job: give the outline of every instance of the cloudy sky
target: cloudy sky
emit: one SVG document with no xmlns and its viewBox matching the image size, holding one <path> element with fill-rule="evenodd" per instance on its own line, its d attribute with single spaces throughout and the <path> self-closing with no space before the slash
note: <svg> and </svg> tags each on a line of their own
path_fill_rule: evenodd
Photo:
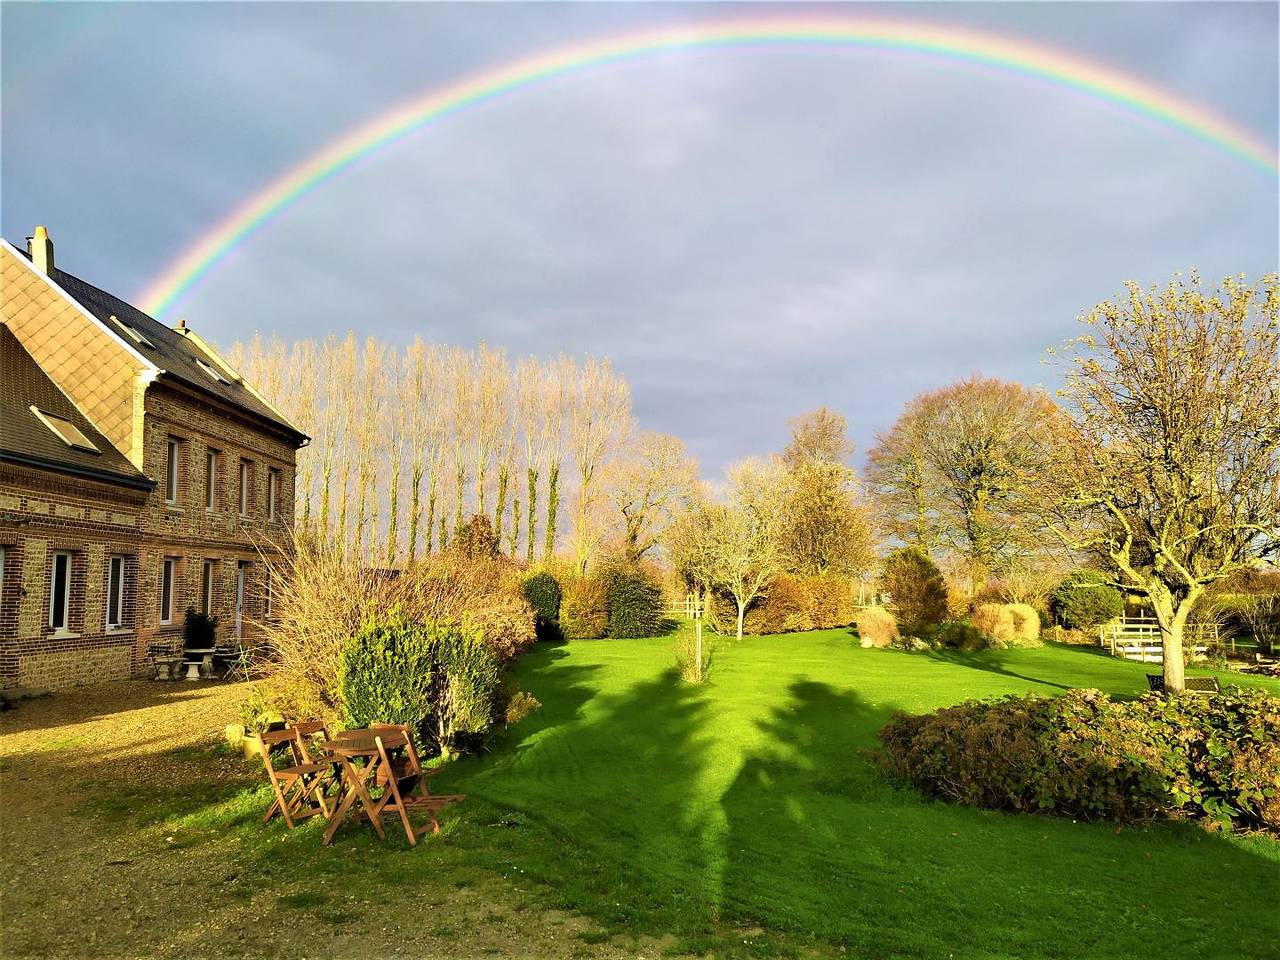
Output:
<svg viewBox="0 0 1280 960">
<path fill-rule="evenodd" d="M 224 346 L 258 331 L 292 338 L 338 332 L 504 344 L 511 352 L 607 354 L 630 378 L 642 423 L 686 438 L 710 475 L 731 459 L 779 448 L 790 416 L 823 403 L 846 413 L 862 450 L 912 395 L 975 371 L 1052 386 L 1043 349 L 1072 335 L 1077 315 L 1131 279 L 1150 285 L 1193 267 L 1210 277 L 1278 269 L 1278 179 L 1198 139 L 1057 86 L 936 59 L 851 49 L 687 49 L 570 74 L 428 125 L 327 184 L 253 234 L 171 313 Z M 411 96 L 475 72 L 565 44 L 706 19 L 803 13 L 766 5 L 140 4 L 3 4 L 2 229 L 18 245 L 37 222 L 51 228 L 60 267 L 130 298 L 230 210 L 327 142 Z M 972 4 L 810 7 L 824 15 L 885 16 L 1001 33 L 1123 69 L 1229 119 L 1275 146 L 1278 108 L 1277 4 Z"/>
</svg>

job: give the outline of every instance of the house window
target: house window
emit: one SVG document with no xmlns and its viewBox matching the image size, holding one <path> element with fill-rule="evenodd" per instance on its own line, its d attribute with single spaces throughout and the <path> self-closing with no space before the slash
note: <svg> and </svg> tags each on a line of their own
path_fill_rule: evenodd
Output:
<svg viewBox="0 0 1280 960">
<path fill-rule="evenodd" d="M 53 553 L 50 597 L 49 626 L 55 630 L 65 630 L 68 626 L 68 618 L 70 591 L 71 563 L 71 554 L 66 552 Z"/>
<path fill-rule="evenodd" d="M 215 561 L 205 560 L 203 564 L 202 575 L 201 609 L 204 614 L 210 615 L 213 607 L 214 573 Z"/>
<path fill-rule="evenodd" d="M 206 456 L 205 499 L 205 510 L 212 511 L 215 507 L 215 498 L 218 451 L 213 449 L 208 449 Z"/>
<path fill-rule="evenodd" d="M 160 620 L 162 624 L 168 624 L 173 622 L 173 605 L 175 584 L 176 558 L 167 557 L 163 559 L 162 568 L 161 601 Z"/>
<path fill-rule="evenodd" d="M 202 360 L 197 358 L 196 363 L 203 372 L 210 378 L 221 384 L 229 384 L 229 381 L 210 364 Z"/>
<path fill-rule="evenodd" d="M 176 504 L 178 497 L 178 459 L 180 440 L 170 437 L 167 441 L 167 457 L 165 487 L 165 495 L 167 503 Z"/>
<path fill-rule="evenodd" d="M 150 349 L 155 349 L 154 344 L 143 334 L 133 326 L 118 319 L 115 315 L 109 317 L 118 327 L 137 343 Z"/>
<path fill-rule="evenodd" d="M 79 428 L 68 419 L 43 411 L 33 405 L 29 408 L 44 425 L 70 447 L 99 455 L 99 450 L 93 442 L 89 440 Z"/>
<path fill-rule="evenodd" d="M 268 471 L 267 497 L 268 499 L 268 521 L 275 522 L 277 518 L 277 501 L 280 471 L 271 467 Z"/>
<path fill-rule="evenodd" d="M 108 564 L 107 604 L 106 621 L 106 629 L 119 629 L 123 624 L 123 595 L 125 564 L 125 557 L 117 555 L 109 557 Z"/>
<path fill-rule="evenodd" d="M 250 467 L 249 462 L 245 460 L 241 460 L 239 466 L 239 512 L 242 517 L 248 516 L 249 510 L 249 489 L 250 485 L 249 478 Z"/>
</svg>

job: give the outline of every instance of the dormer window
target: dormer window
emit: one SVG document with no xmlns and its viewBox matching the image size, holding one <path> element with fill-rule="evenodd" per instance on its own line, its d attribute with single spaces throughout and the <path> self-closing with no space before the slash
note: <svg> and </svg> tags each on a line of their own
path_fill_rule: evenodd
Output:
<svg viewBox="0 0 1280 960">
<path fill-rule="evenodd" d="M 137 343 L 149 349 L 155 349 L 154 344 L 144 335 L 133 326 L 122 321 L 117 317 L 113 315 L 109 318 L 127 335 Z"/>
<path fill-rule="evenodd" d="M 222 384 L 229 384 L 229 381 L 222 376 L 212 365 L 202 360 L 197 358 L 196 363 L 204 373 L 216 381 Z"/>
<path fill-rule="evenodd" d="M 62 417 L 43 411 L 33 405 L 29 408 L 43 424 L 70 447 L 99 455 L 100 451 L 83 433 L 74 423 Z"/>
</svg>

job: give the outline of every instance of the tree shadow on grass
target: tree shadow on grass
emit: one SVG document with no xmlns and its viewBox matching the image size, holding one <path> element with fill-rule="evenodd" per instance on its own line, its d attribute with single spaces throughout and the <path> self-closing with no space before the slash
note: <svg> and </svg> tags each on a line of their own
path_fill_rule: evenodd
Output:
<svg viewBox="0 0 1280 960">
<path fill-rule="evenodd" d="M 1193 828 L 1165 825 L 1149 829 L 1119 829 L 1113 824 L 1086 824 L 1045 816 L 1008 814 L 930 801 L 883 778 L 869 754 L 849 748 L 854 730 L 880 729 L 894 711 L 886 704 L 870 704 L 853 691 L 809 680 L 791 684 L 788 699 L 759 724 L 767 743 L 749 755 L 722 800 L 727 825 L 720 903 L 724 919 L 779 928 L 844 946 L 857 955 L 1051 958 L 1092 955 L 1112 957 L 1149 956 L 1151 944 L 1160 944 L 1161 957 L 1264 957 L 1274 945 L 1274 927 L 1265 909 L 1243 907 L 1240 890 L 1277 889 L 1275 861 L 1240 844 Z"/>
<path fill-rule="evenodd" d="M 1004 651 L 982 651 L 970 652 L 944 649 L 927 651 L 926 655 L 932 660 L 991 673 L 1034 684 L 1051 687 L 1064 691 L 1072 689 L 1070 685 L 1017 672 L 1004 665 Z"/>
</svg>

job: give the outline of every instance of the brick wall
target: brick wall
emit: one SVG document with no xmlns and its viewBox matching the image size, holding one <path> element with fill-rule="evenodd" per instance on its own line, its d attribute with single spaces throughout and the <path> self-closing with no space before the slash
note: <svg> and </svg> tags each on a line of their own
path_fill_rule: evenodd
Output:
<svg viewBox="0 0 1280 960">
<path fill-rule="evenodd" d="M 136 570 L 141 552 L 139 518 L 145 492 L 0 462 L 0 546 L 4 553 L 0 598 L 0 685 L 54 687 L 126 677 L 145 668 L 135 657 L 137 589 L 124 577 L 121 628 L 109 630 L 106 623 L 108 557 L 115 555 L 126 557 L 126 566 Z M 62 551 L 69 555 L 70 571 L 66 626 L 58 631 L 49 626 L 53 556 Z"/>
</svg>

